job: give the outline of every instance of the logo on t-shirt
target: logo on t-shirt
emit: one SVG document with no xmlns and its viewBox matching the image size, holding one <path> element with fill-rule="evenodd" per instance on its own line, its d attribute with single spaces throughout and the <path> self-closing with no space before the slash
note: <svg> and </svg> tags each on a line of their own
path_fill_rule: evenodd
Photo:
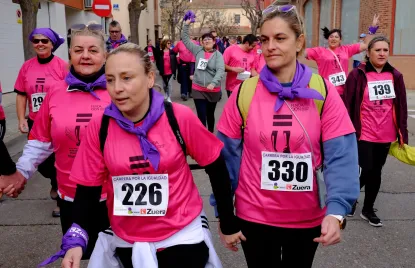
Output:
<svg viewBox="0 0 415 268">
<path fill-rule="evenodd" d="M 147 170 L 150 168 L 150 164 L 148 160 L 145 160 L 144 155 L 140 155 L 138 156 L 133 156 L 129 157 L 130 167 L 131 170 L 144 169 L 144 171 L 136 172 L 133 173 L 133 175 L 144 174 L 149 174 L 151 173 Z"/>
<path fill-rule="evenodd" d="M 46 79 L 44 78 L 36 78 L 35 91 L 38 92 L 43 92 L 45 91 L 44 86 L 44 85 L 46 81 Z"/>
<path fill-rule="evenodd" d="M 92 117 L 92 113 L 77 113 L 76 116 L 75 120 L 76 124 L 74 129 L 72 129 L 68 127 L 65 128 L 65 133 L 68 139 L 69 139 L 75 143 L 76 147 L 69 147 L 68 157 L 73 158 L 75 157 L 79 147 L 81 143 L 81 139 L 83 135 L 86 130 L 87 126 L 90 121 Z M 81 129 L 83 129 L 82 132 L 81 134 Z"/>
</svg>

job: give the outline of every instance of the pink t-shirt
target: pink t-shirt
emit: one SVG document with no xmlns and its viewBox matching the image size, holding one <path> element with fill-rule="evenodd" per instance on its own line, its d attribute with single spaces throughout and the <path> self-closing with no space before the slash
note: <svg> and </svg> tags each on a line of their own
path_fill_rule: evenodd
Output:
<svg viewBox="0 0 415 268">
<path fill-rule="evenodd" d="M 287 101 L 306 129 L 310 138 L 315 158 L 313 162 L 313 191 L 298 192 L 261 190 L 261 181 L 262 151 L 273 152 L 310 153 L 311 149 L 307 137 L 295 117 L 285 103 L 278 112 L 274 112 L 277 95 L 270 93 L 260 80 L 250 106 L 247 121 L 247 126 L 244 131 L 244 138 L 242 159 L 240 169 L 238 187 L 236 191 L 235 204 L 237 216 L 245 220 L 262 224 L 286 228 L 310 228 L 320 225 L 326 211 L 319 206 L 317 185 L 315 177 L 315 168 L 321 164 L 322 160 L 320 149 L 320 133 L 324 141 L 355 132 L 354 128 L 340 97 L 333 86 L 326 82 L 328 86 L 328 91 L 321 119 L 313 100 L 307 99 L 296 99 Z M 234 92 L 226 104 L 222 115 L 218 123 L 218 131 L 231 138 L 241 139 L 241 131 L 242 119 L 236 104 L 238 94 Z M 281 172 L 286 171 L 281 166 Z"/>
<path fill-rule="evenodd" d="M 348 69 L 349 65 L 349 59 L 354 55 L 360 53 L 360 43 L 355 44 L 347 45 L 342 45 L 333 51 L 337 57 L 342 67 L 339 66 L 338 62 L 332 52 L 327 48 L 322 47 L 308 48 L 306 50 L 308 60 L 312 60 L 316 61 L 318 68 L 318 72 L 323 78 L 328 79 L 329 75 L 335 74 L 344 71 L 347 78 L 349 71 Z M 335 87 L 341 96 L 344 91 L 344 85 Z"/>
<path fill-rule="evenodd" d="M 179 53 L 179 57 L 181 62 L 195 62 L 195 57 L 190 50 L 187 49 L 183 42 L 184 41 L 181 41 L 177 43 L 177 44 L 173 49 L 173 50 L 175 53 Z M 196 41 L 192 41 L 192 42 L 196 44 Z"/>
<path fill-rule="evenodd" d="M 136 242 L 153 242 L 165 239 L 176 233 L 187 225 L 199 215 L 203 207 L 203 202 L 200 196 L 192 175 L 181 148 L 171 130 L 166 114 L 163 114 L 149 131 L 147 136 L 150 142 L 156 146 L 160 154 L 159 171 L 155 171 L 149 161 L 144 159 L 139 140 L 136 136 L 121 129 L 114 120 L 110 120 L 104 154 L 101 153 L 99 139 L 99 130 L 101 122 L 101 117 L 94 118 L 88 127 L 86 136 L 80 149 L 72 169 L 71 176 L 72 183 L 88 186 L 99 186 L 105 184 L 108 191 L 107 205 L 111 225 L 114 232 L 123 239 L 131 243 Z M 150 217 L 140 216 L 113 216 L 114 193 L 112 181 L 112 176 L 139 174 L 150 174 L 168 174 L 169 198 L 166 215 Z M 202 166 L 210 165 L 218 158 L 223 147 L 222 142 L 207 130 L 188 107 L 174 103 L 173 106 L 189 155 Z"/>
<path fill-rule="evenodd" d="M 47 93 L 52 85 L 58 81 L 64 80 L 65 77 L 69 70 L 67 62 L 56 56 L 55 55 L 50 62 L 45 64 L 40 64 L 35 56 L 24 63 L 20 70 L 14 87 L 16 91 L 26 94 L 29 101 L 29 117 L 31 120 L 35 120 L 36 114 L 32 108 L 39 109 L 42 103 L 43 97 L 37 97 L 32 101 L 32 95 L 36 93 Z"/>
<path fill-rule="evenodd" d="M 255 54 L 251 52 L 246 52 L 238 45 L 234 46 L 231 46 L 225 50 L 223 56 L 225 65 L 232 67 L 238 67 L 243 68 L 247 71 L 251 72 L 251 69 L 255 67 Z M 237 79 L 237 73 L 233 72 L 227 72 L 226 83 L 226 90 L 232 91 L 238 88 L 243 81 Z"/>
<path fill-rule="evenodd" d="M 199 90 L 197 91 L 212 92 L 220 92 L 220 86 L 213 88 L 215 89 L 210 90 L 205 87 L 195 84 L 197 83 L 192 83 L 192 89 Z M 213 53 L 209 52 L 205 52 L 204 57 L 206 59 L 210 59 Z"/>
<path fill-rule="evenodd" d="M 57 170 L 57 176 L 58 188 L 61 198 L 68 197 L 74 199 L 77 184 L 69 180 L 69 177 L 73 162 L 86 131 L 88 124 L 94 116 L 102 114 L 105 108 L 110 102 L 110 96 L 106 90 L 93 90 L 99 96 L 100 100 L 96 99 L 93 95 L 87 92 L 77 91 L 67 92 L 68 85 L 64 80 L 56 84 L 47 95 L 35 121 L 33 128 L 30 133 L 29 139 L 34 139 L 43 142 L 51 142 L 56 156 L 55 166 Z M 107 197 L 103 193 L 102 198 Z"/>
<path fill-rule="evenodd" d="M 168 75 L 172 74 L 171 64 L 170 59 L 170 51 L 163 51 L 164 70 L 164 75 Z"/>
<path fill-rule="evenodd" d="M 257 54 L 255 60 L 255 69 L 259 74 L 263 68 L 266 64 L 264 57 L 265 56 L 261 53 L 262 54 Z"/>
<path fill-rule="evenodd" d="M 151 55 L 150 58 L 152 62 L 155 62 L 155 59 L 152 47 L 150 46 L 148 46 L 148 53 Z"/>
<path fill-rule="evenodd" d="M 5 115 L 3 107 L 1 104 L 1 101 L 0 103 L 0 120 L 4 120 L 5 119 Z M 0 84 L 0 95 L 2 94 L 2 90 L 1 81 Z"/>
<path fill-rule="evenodd" d="M 363 99 L 363 102 L 361 106 L 361 122 L 362 126 L 360 140 L 383 143 L 394 142 L 397 138 L 397 131 L 393 119 L 393 99 L 370 101 L 369 96 L 369 91 L 368 86 L 366 86 Z M 368 82 L 388 80 L 393 80 L 393 75 L 389 72 L 375 73 L 377 72 L 368 72 L 366 75 Z"/>
</svg>

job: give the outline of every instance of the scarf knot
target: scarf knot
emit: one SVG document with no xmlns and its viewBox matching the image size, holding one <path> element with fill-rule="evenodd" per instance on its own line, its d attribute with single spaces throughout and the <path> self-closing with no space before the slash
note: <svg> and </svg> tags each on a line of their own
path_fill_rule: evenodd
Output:
<svg viewBox="0 0 415 268">
<path fill-rule="evenodd" d="M 80 90 L 86 92 L 88 92 L 97 99 L 100 100 L 99 96 L 94 92 L 95 87 L 96 88 L 102 88 L 106 89 L 106 79 L 105 74 L 102 74 L 93 82 L 88 83 L 80 80 L 73 74 L 74 70 L 72 68 L 70 72 L 69 72 L 65 78 L 66 83 L 69 85 L 69 90 L 73 89 Z"/>
</svg>

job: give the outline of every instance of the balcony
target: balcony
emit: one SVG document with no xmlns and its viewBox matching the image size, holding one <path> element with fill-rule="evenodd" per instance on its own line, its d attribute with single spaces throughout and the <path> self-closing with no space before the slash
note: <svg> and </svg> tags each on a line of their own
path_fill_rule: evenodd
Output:
<svg viewBox="0 0 415 268">
<path fill-rule="evenodd" d="M 57 2 L 65 5 L 66 6 L 78 9 L 79 10 L 83 10 L 84 8 L 84 0 L 54 0 L 52 1 Z"/>
</svg>

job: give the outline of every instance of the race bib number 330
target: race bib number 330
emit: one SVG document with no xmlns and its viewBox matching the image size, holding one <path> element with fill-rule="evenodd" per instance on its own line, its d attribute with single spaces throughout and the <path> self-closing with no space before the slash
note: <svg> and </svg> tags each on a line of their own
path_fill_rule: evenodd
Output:
<svg viewBox="0 0 415 268">
<path fill-rule="evenodd" d="M 262 152 L 261 186 L 261 189 L 276 191 L 313 191 L 313 174 L 311 153 L 298 154 L 290 153 Z"/>
<path fill-rule="evenodd" d="M 113 214 L 119 216 L 166 216 L 169 198 L 169 191 L 168 174 L 144 174 L 142 175 L 129 175 L 112 177 L 114 193 L 114 205 Z"/>
</svg>

